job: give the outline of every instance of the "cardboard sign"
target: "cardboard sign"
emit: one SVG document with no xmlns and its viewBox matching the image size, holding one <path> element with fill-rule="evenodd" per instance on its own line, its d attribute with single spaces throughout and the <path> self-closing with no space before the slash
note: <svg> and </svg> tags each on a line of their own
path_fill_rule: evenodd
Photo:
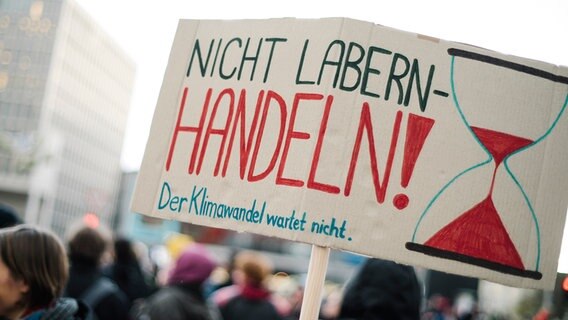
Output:
<svg viewBox="0 0 568 320">
<path fill-rule="evenodd" d="M 565 110 L 568 103 L 568 69 L 354 20 L 334 18 L 317 20 L 284 19 L 229 21 L 180 21 L 173 45 L 132 204 L 133 211 L 160 218 L 260 234 L 324 246 L 523 287 L 551 288 L 554 282 L 567 205 L 568 183 L 568 120 Z"/>
</svg>

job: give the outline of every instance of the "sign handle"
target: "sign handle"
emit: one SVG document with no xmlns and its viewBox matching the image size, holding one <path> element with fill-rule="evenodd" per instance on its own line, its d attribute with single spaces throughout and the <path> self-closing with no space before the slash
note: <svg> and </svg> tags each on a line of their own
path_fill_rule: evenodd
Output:
<svg viewBox="0 0 568 320">
<path fill-rule="evenodd" d="M 301 310 L 299 320 L 317 320 L 319 316 L 323 288 L 326 275 L 330 252 L 330 248 L 314 245 L 312 245 L 310 260 L 308 270 Z"/>
</svg>

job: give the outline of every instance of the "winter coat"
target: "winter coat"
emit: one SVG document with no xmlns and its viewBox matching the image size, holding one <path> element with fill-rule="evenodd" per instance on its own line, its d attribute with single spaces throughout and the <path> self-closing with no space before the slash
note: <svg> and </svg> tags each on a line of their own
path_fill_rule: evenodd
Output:
<svg viewBox="0 0 568 320">
<path fill-rule="evenodd" d="M 279 320 L 283 319 L 270 299 L 271 295 L 266 289 L 250 286 L 244 286 L 240 293 L 223 304 L 219 306 L 223 320 L 240 320 L 244 319 L 251 320 Z"/>
<path fill-rule="evenodd" d="M 75 259 L 71 259 L 71 263 L 69 280 L 64 295 L 75 299 L 80 299 L 85 296 L 89 289 L 103 276 L 97 266 Z M 126 295 L 115 286 L 116 289 L 113 290 L 100 300 L 100 302 L 93 306 L 89 306 L 94 312 L 98 319 L 111 320 L 123 320 L 128 319 L 128 315 L 130 307 Z"/>
<path fill-rule="evenodd" d="M 115 282 L 121 290 L 125 293 L 131 305 L 136 299 L 144 298 L 156 291 L 154 287 L 149 284 L 147 279 L 138 264 L 134 264 L 114 263 L 107 266 L 102 270 L 103 275 Z"/>
<path fill-rule="evenodd" d="M 90 319 L 91 315 L 91 310 L 84 304 L 73 299 L 69 298 L 62 298 L 58 299 L 53 307 L 36 311 L 24 318 L 23 320 L 85 320 Z"/>
<path fill-rule="evenodd" d="M 177 284 L 175 285 L 169 285 L 160 289 L 152 295 L 135 303 L 131 313 L 132 319 L 173 320 L 184 320 L 188 319 L 195 320 L 221 320 L 219 311 L 216 306 L 206 303 L 202 293 L 200 284 Z"/>
</svg>

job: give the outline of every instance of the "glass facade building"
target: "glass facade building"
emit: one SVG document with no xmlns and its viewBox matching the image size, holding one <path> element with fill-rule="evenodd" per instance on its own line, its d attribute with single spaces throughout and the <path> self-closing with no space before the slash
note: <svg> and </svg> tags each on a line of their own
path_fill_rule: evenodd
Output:
<svg viewBox="0 0 568 320">
<path fill-rule="evenodd" d="M 0 201 L 14 206 L 28 223 L 38 224 L 51 228 L 59 233 L 64 232 L 69 224 L 88 213 L 94 213 L 106 224 L 112 223 L 118 197 L 121 173 L 120 158 L 135 74 L 135 65 L 113 40 L 72 0 L 0 0 Z"/>
</svg>

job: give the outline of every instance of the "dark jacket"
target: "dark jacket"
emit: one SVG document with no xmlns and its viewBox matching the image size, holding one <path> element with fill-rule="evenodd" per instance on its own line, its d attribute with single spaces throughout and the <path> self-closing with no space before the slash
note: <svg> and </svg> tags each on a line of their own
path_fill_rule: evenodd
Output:
<svg viewBox="0 0 568 320">
<path fill-rule="evenodd" d="M 240 320 L 244 319 L 251 320 L 279 320 L 283 319 L 279 314 L 276 308 L 270 300 L 270 294 L 266 289 L 249 286 L 245 286 L 240 294 L 230 300 L 225 304 L 220 306 L 221 313 L 223 320 Z"/>
<path fill-rule="evenodd" d="M 377 259 L 368 259 L 362 266 L 353 279 L 348 283 L 341 306 L 339 319 L 378 320 L 415 320 L 420 318 L 420 312 L 421 290 L 415 273 L 412 267 L 398 264 L 393 262 Z"/>
<path fill-rule="evenodd" d="M 117 285 L 126 295 L 131 305 L 135 300 L 146 297 L 156 291 L 155 287 L 149 284 L 147 279 L 138 264 L 114 263 L 102 269 L 103 274 L 117 284 Z"/>
<path fill-rule="evenodd" d="M 92 317 L 90 308 L 79 301 L 69 298 L 62 298 L 57 300 L 54 306 L 48 309 L 40 310 L 36 311 L 23 319 L 25 320 L 88 320 Z"/>
<path fill-rule="evenodd" d="M 220 320 L 220 315 L 218 309 L 214 306 L 207 304 L 204 298 L 199 284 L 179 284 L 175 285 L 169 285 L 162 288 L 152 295 L 134 305 L 131 315 L 133 319 L 172 320 L 184 320 L 188 319 L 195 320 Z"/>
<path fill-rule="evenodd" d="M 65 292 L 65 296 L 80 300 L 97 281 L 103 277 L 98 267 L 80 260 L 71 258 L 71 263 L 69 280 Z M 98 319 L 111 320 L 123 320 L 128 319 L 128 314 L 130 307 L 126 295 L 117 288 L 110 292 L 104 297 L 100 299 L 100 302 L 93 306 L 89 306 L 94 312 Z"/>
</svg>

